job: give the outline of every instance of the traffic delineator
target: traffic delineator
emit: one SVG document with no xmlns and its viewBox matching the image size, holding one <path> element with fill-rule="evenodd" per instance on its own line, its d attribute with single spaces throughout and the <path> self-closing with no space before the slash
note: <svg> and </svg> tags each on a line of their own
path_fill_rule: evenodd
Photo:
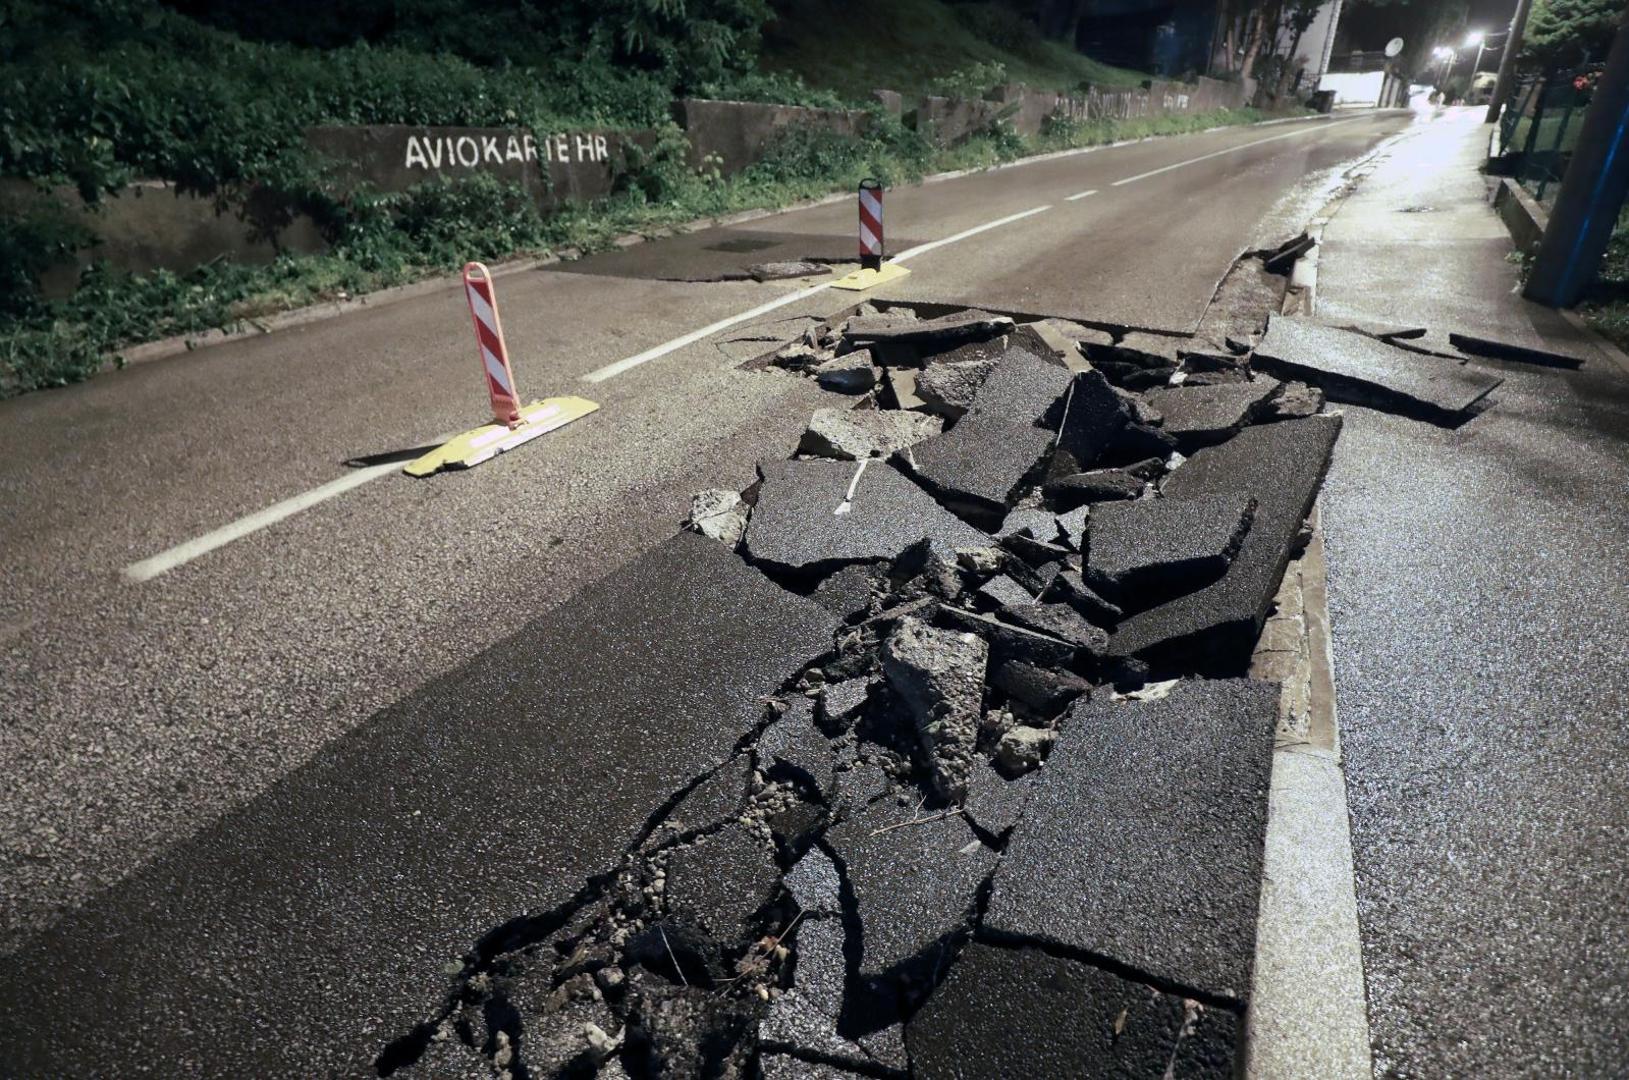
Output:
<svg viewBox="0 0 1629 1080">
<path fill-rule="evenodd" d="M 883 220 L 883 187 L 872 178 L 860 181 L 858 192 L 858 235 L 861 268 L 832 283 L 832 287 L 852 291 L 860 291 L 906 276 L 910 270 L 896 264 L 885 262 L 885 244 Z"/>
<path fill-rule="evenodd" d="M 483 263 L 471 262 L 464 267 L 463 280 L 494 422 L 463 433 L 404 467 L 406 474 L 423 477 L 449 467 L 470 468 L 597 410 L 598 404 L 576 396 L 556 397 L 521 405 L 503 333 L 491 273 Z"/>
</svg>

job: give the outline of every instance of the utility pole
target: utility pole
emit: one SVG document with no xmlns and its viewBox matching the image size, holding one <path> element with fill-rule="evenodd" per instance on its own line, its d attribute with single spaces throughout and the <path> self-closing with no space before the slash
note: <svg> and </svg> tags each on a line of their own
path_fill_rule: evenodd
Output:
<svg viewBox="0 0 1629 1080">
<path fill-rule="evenodd" d="M 1552 307 L 1568 307 L 1579 302 L 1595 275 L 1629 190 L 1629 10 L 1617 30 L 1580 131 L 1579 140 L 1563 179 L 1524 292 L 1527 298 Z"/>
<path fill-rule="evenodd" d="M 1516 57 L 1521 48 L 1525 26 L 1531 8 L 1531 0 L 1517 0 L 1517 5 L 1508 30 L 1505 48 L 1500 60 L 1496 82 L 1484 123 L 1493 123 L 1497 121 L 1503 104 L 1510 91 L 1514 76 Z"/>
</svg>

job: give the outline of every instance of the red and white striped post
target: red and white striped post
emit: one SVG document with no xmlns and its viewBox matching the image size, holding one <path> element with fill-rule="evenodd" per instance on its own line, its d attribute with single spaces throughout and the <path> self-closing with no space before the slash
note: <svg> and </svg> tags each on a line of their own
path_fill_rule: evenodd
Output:
<svg viewBox="0 0 1629 1080">
<path fill-rule="evenodd" d="M 494 418 L 496 422 L 512 427 L 521 422 L 521 405 L 502 330 L 491 273 L 482 262 L 470 262 L 463 268 L 463 278 Z"/>
<path fill-rule="evenodd" d="M 870 179 L 860 181 L 858 192 L 858 229 L 861 268 L 876 271 L 881 271 L 884 254 L 883 204 L 883 189 L 877 181 Z"/>
</svg>

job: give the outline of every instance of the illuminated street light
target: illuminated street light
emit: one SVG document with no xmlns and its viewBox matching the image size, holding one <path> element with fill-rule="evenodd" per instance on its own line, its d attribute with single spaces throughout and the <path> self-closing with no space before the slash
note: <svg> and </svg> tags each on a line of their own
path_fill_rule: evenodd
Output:
<svg viewBox="0 0 1629 1080">
<path fill-rule="evenodd" d="M 1481 31 L 1470 31 L 1464 40 L 1462 48 L 1468 48 L 1481 46 L 1485 38 L 1485 33 Z"/>
</svg>

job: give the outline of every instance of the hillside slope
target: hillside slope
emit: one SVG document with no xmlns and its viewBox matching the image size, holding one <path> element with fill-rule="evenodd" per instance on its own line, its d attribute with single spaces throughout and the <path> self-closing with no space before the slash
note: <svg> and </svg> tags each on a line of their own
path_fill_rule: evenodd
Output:
<svg viewBox="0 0 1629 1080">
<path fill-rule="evenodd" d="M 910 94 L 929 92 L 936 81 L 979 64 L 1003 64 L 1007 79 L 1039 89 L 1066 90 L 1087 81 L 1099 85 L 1136 86 L 1146 74 L 1103 64 L 1041 37 L 1035 28 L 1009 9 L 993 3 L 950 4 L 935 0 L 777 0 L 774 19 L 765 27 L 761 64 L 768 70 L 795 73 L 812 86 L 853 98 L 865 97 L 873 88 L 887 88 Z"/>
</svg>

